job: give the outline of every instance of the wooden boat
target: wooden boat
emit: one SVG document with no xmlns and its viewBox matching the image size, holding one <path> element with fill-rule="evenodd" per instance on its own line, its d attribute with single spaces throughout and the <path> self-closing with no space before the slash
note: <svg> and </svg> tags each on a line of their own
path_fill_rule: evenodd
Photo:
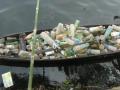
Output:
<svg viewBox="0 0 120 90">
<path fill-rule="evenodd" d="M 88 64 L 96 63 L 105 62 L 111 61 L 115 59 L 118 59 L 119 61 L 120 55 L 120 51 L 118 50 L 119 51 L 105 53 L 96 55 L 85 56 L 79 57 L 68 58 L 58 59 L 59 58 L 51 59 L 38 59 L 40 60 L 36 59 L 35 62 L 35 67 L 53 67 L 58 66 L 73 65 Z M 24 67 L 28 67 L 30 63 L 30 59 L 25 59 L 21 58 L 18 56 L 13 57 L 7 56 L 0 56 L 0 63 L 1 65 L 16 66 Z M 0 38 L 4 38 L 6 40 L 7 37 L 15 37 L 19 40 L 20 35 L 19 33 L 17 34 L 8 35 Z M 46 30 L 38 30 L 37 34 L 38 33 L 40 33 L 44 31 L 50 31 L 53 29 L 50 29 Z M 94 27 L 99 25 L 87 25 L 89 26 L 84 26 L 87 27 Z M 25 32 L 26 35 L 30 34 L 32 32 Z M 108 27 L 108 25 L 103 25 L 104 27 Z"/>
</svg>

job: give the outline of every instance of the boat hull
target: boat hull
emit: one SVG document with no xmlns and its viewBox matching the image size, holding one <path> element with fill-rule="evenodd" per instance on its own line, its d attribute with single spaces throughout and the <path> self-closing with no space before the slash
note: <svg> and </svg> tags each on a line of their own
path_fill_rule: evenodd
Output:
<svg viewBox="0 0 120 90">
<path fill-rule="evenodd" d="M 75 65 L 90 64 L 97 63 L 106 62 L 113 61 L 111 60 L 117 59 L 119 62 L 120 55 L 120 51 L 116 51 L 118 52 L 114 52 L 105 54 L 93 55 L 89 56 L 85 56 L 74 58 L 59 59 L 55 58 L 57 59 L 46 59 L 42 60 L 44 59 L 39 60 L 35 60 L 34 66 L 37 67 L 56 67 L 70 65 Z M 18 57 L 12 57 L 0 56 L 0 65 L 14 66 L 23 67 L 29 67 L 30 63 L 30 59 L 22 59 Z M 5 38 L 9 36 L 13 36 L 18 37 L 19 33 L 17 34 L 8 35 L 6 36 L 0 38 Z M 97 26 L 99 25 L 89 25 L 87 26 L 84 27 L 90 27 Z M 43 31 L 46 31 L 44 30 L 38 30 L 38 34 L 39 33 Z M 24 32 L 27 34 L 32 33 L 30 32 Z M 109 25 L 102 25 L 106 27 Z M 49 31 L 52 29 L 47 29 L 47 31 Z"/>
</svg>

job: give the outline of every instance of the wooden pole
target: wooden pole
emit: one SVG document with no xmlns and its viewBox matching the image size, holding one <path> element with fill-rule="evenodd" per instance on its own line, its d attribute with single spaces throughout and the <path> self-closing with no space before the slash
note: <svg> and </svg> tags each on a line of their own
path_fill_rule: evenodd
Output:
<svg viewBox="0 0 120 90">
<path fill-rule="evenodd" d="M 30 66 L 29 77 L 28 86 L 28 90 L 32 90 L 33 74 L 33 70 L 34 72 L 33 68 L 34 70 L 34 62 L 35 56 L 34 58 L 35 54 L 35 48 L 34 47 L 35 43 L 35 39 L 37 38 L 35 38 L 37 31 L 38 20 L 39 8 L 40 0 L 37 0 L 36 10 L 35 15 L 35 19 L 33 32 L 32 43 L 32 47 L 31 45 L 32 49 L 32 53 L 30 62 Z"/>
</svg>

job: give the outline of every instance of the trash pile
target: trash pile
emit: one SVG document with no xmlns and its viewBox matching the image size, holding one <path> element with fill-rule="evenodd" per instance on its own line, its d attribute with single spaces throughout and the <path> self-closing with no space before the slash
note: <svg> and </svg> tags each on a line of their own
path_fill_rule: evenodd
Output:
<svg viewBox="0 0 120 90">
<path fill-rule="evenodd" d="M 12 56 L 17 56 L 19 52 L 19 48 L 18 50 L 19 46 L 19 41 L 15 38 L 17 37 L 6 37 L 6 40 L 5 38 L 1 38 L 0 41 L 0 56 L 9 56 L 14 57 Z"/>
<path fill-rule="evenodd" d="M 97 55 L 99 54 L 118 51 L 120 48 L 120 26 L 115 25 L 111 25 L 107 27 L 105 26 L 86 27 L 84 27 L 80 26 L 80 21 L 78 20 L 76 20 L 74 24 L 65 24 L 59 23 L 53 30 L 49 31 L 43 31 L 35 36 L 35 38 L 33 41 L 33 33 L 31 33 L 27 35 L 19 35 L 19 38 L 15 37 L 8 37 L 0 39 L 0 54 L 1 56 L 5 55 L 14 56 L 18 55 L 19 57 L 27 59 L 31 58 L 31 52 L 32 48 L 31 47 L 32 43 L 34 43 L 35 53 L 35 59 L 53 59 L 58 58 L 56 59 L 69 58 L 80 57 L 84 56 Z"/>
</svg>

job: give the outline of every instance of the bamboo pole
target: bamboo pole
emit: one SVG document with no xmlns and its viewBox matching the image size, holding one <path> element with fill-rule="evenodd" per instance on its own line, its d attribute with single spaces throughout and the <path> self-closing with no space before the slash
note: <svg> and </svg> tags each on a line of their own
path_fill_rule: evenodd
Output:
<svg viewBox="0 0 120 90">
<path fill-rule="evenodd" d="M 28 86 L 28 90 L 32 90 L 32 85 L 33 77 L 33 73 L 34 69 L 33 71 L 34 67 L 34 62 L 35 56 L 34 58 L 35 52 L 35 47 L 34 49 L 35 42 L 35 38 L 37 31 L 38 20 L 39 8 L 40 0 L 37 0 L 36 9 L 35 16 L 34 27 L 33 32 L 32 43 L 32 47 L 31 45 L 32 49 L 32 53 L 30 62 L 30 66 L 29 77 Z"/>
</svg>

